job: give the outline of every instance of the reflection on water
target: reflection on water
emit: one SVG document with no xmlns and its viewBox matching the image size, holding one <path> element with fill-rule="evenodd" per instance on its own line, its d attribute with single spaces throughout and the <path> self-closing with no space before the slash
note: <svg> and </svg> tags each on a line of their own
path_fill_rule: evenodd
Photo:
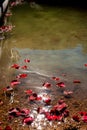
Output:
<svg viewBox="0 0 87 130">
<path fill-rule="evenodd" d="M 84 52 L 86 53 L 87 51 L 87 10 L 82 9 L 78 8 L 64 7 L 55 7 L 57 8 L 51 7 L 43 7 L 43 10 L 41 10 L 31 9 L 28 4 L 26 5 L 27 4 L 20 6 L 15 7 L 12 11 L 13 13 L 13 15 L 12 20 L 16 27 L 13 33 L 14 33 L 11 39 L 10 38 L 11 45 L 12 47 L 23 48 L 37 49 L 52 50 L 62 49 L 73 48 L 77 47 L 79 44 L 82 46 Z"/>
</svg>

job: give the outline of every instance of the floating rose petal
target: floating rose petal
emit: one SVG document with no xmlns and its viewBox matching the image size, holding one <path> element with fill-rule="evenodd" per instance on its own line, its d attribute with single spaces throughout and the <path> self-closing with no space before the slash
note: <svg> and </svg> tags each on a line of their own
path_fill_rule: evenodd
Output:
<svg viewBox="0 0 87 130">
<path fill-rule="evenodd" d="M 74 93 L 71 91 L 64 91 L 63 93 L 65 97 L 70 98 L 68 97 L 72 97 L 70 96 Z"/>
<path fill-rule="evenodd" d="M 9 115 L 15 117 L 21 116 L 21 112 L 20 108 L 13 108 L 9 110 Z"/>
<path fill-rule="evenodd" d="M 30 110 L 26 108 L 23 108 L 21 111 L 21 115 L 24 116 L 26 116 L 30 114 Z"/>
<path fill-rule="evenodd" d="M 56 81 L 60 80 L 60 78 L 58 77 L 52 77 L 52 79 Z"/>
<path fill-rule="evenodd" d="M 55 85 L 61 88 L 65 88 L 65 86 L 64 82 L 60 82 Z"/>
<path fill-rule="evenodd" d="M 81 83 L 81 81 L 79 80 L 74 80 L 73 83 Z"/>
<path fill-rule="evenodd" d="M 67 110 L 65 110 L 63 114 L 65 116 L 63 117 L 68 117 L 69 115 L 69 111 Z"/>
<path fill-rule="evenodd" d="M 22 78 L 26 78 L 27 76 L 28 75 L 24 73 L 23 74 L 19 74 L 19 75 L 15 77 L 19 79 Z"/>
<path fill-rule="evenodd" d="M 46 104 L 50 104 L 51 100 L 50 97 L 48 98 L 44 100 L 43 100 Z"/>
<path fill-rule="evenodd" d="M 87 67 L 87 64 L 84 64 L 85 67 Z"/>
<path fill-rule="evenodd" d="M 23 119 L 23 124 L 26 125 L 24 124 L 29 125 L 34 121 L 34 118 L 31 117 L 27 117 Z"/>
<path fill-rule="evenodd" d="M 72 118 L 73 120 L 79 122 L 80 120 L 79 116 L 78 115 L 74 115 Z"/>
<path fill-rule="evenodd" d="M 87 124 L 87 115 L 83 115 L 85 116 L 82 116 L 82 121 L 86 122 Z"/>
<path fill-rule="evenodd" d="M 31 90 L 26 90 L 25 93 L 30 95 L 31 94 L 34 92 Z"/>
<path fill-rule="evenodd" d="M 11 82 L 11 86 L 17 85 L 21 83 L 17 80 L 12 80 Z"/>
<path fill-rule="evenodd" d="M 27 66 L 25 65 L 20 68 L 22 69 L 27 69 Z"/>
<path fill-rule="evenodd" d="M 81 112 L 83 111 L 79 112 L 79 113 L 81 116 L 85 116 L 86 115 L 87 117 L 87 112 Z"/>
<path fill-rule="evenodd" d="M 37 98 L 37 94 L 36 93 L 32 93 L 34 94 L 30 95 L 29 100 L 32 101 L 36 100 Z"/>
<path fill-rule="evenodd" d="M 60 115 L 59 116 L 55 115 L 48 115 L 46 118 L 50 121 L 56 120 L 61 121 L 62 121 L 63 117 Z"/>
<path fill-rule="evenodd" d="M 6 125 L 5 130 L 11 130 L 13 129 L 9 126 L 7 126 Z"/>
<path fill-rule="evenodd" d="M 31 61 L 28 59 L 24 59 L 24 62 L 29 63 Z"/>
<path fill-rule="evenodd" d="M 20 66 L 17 64 L 15 64 L 10 67 L 12 68 L 19 69 Z"/>
<path fill-rule="evenodd" d="M 38 101 L 42 100 L 42 97 L 41 96 L 37 96 L 36 100 Z"/>
<path fill-rule="evenodd" d="M 43 84 L 44 87 L 49 88 L 51 87 L 51 84 L 47 82 Z"/>
<path fill-rule="evenodd" d="M 66 103 L 62 103 L 62 104 L 55 105 L 54 108 L 55 109 L 58 111 L 64 111 L 67 107 Z"/>
</svg>

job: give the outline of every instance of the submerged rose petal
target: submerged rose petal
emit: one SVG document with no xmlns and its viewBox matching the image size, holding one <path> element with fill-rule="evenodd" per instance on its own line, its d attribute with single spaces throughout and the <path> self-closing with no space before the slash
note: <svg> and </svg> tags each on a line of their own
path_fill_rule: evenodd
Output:
<svg viewBox="0 0 87 130">
<path fill-rule="evenodd" d="M 1 130 L 3 130 L 1 126 L 0 129 Z"/>
<path fill-rule="evenodd" d="M 49 82 L 45 82 L 43 85 L 44 87 L 49 88 L 51 87 L 51 84 Z"/>
<path fill-rule="evenodd" d="M 37 96 L 36 100 L 38 101 L 42 100 L 42 97 L 41 96 Z"/>
<path fill-rule="evenodd" d="M 73 83 L 81 83 L 81 81 L 79 80 L 74 80 Z"/>
<path fill-rule="evenodd" d="M 7 126 L 6 125 L 5 130 L 11 130 L 13 129 L 9 126 Z"/>
<path fill-rule="evenodd" d="M 24 62 L 29 63 L 30 61 L 30 59 L 24 59 Z"/>
<path fill-rule="evenodd" d="M 71 91 L 64 91 L 63 93 L 65 97 L 70 98 L 68 97 L 72 97 L 70 96 L 74 93 Z"/>
<path fill-rule="evenodd" d="M 30 110 L 26 108 L 23 108 L 21 111 L 21 115 L 24 116 L 29 115 L 30 114 Z"/>
<path fill-rule="evenodd" d="M 21 78 L 26 78 L 27 76 L 27 74 L 23 73 L 24 74 L 19 74 L 16 78 L 20 79 Z"/>
<path fill-rule="evenodd" d="M 66 103 L 61 103 L 63 104 L 59 104 L 53 107 L 58 111 L 62 111 L 66 109 L 67 107 Z"/>
<path fill-rule="evenodd" d="M 73 120 L 79 122 L 80 120 L 79 116 L 78 115 L 74 115 L 72 118 Z"/>
<path fill-rule="evenodd" d="M 50 104 L 51 101 L 50 97 L 46 99 L 43 101 L 47 104 Z"/>
<path fill-rule="evenodd" d="M 15 117 L 21 116 L 21 112 L 20 108 L 13 108 L 9 110 L 9 115 Z"/>
<path fill-rule="evenodd" d="M 31 94 L 34 92 L 31 90 L 26 90 L 25 93 L 30 95 Z"/>
<path fill-rule="evenodd" d="M 47 115 L 46 118 L 50 121 L 59 120 L 57 121 L 62 121 L 63 118 L 62 115 L 56 116 L 58 115 Z"/>
<path fill-rule="evenodd" d="M 58 77 L 52 77 L 52 79 L 56 81 L 60 80 L 60 78 Z"/>
<path fill-rule="evenodd" d="M 85 116 L 82 116 L 82 121 L 86 122 L 87 124 L 87 115 L 83 115 Z"/>
<path fill-rule="evenodd" d="M 11 82 L 11 86 L 17 85 L 21 83 L 17 80 L 12 80 Z"/>
<path fill-rule="evenodd" d="M 20 68 L 22 69 L 27 69 L 27 66 L 25 65 Z"/>
<path fill-rule="evenodd" d="M 10 67 L 12 68 L 19 69 L 20 66 L 17 64 L 15 64 Z"/>
<path fill-rule="evenodd" d="M 61 88 L 65 88 L 65 86 L 64 82 L 60 82 L 55 85 Z"/>
<path fill-rule="evenodd" d="M 36 93 L 32 93 L 34 94 L 30 95 L 29 100 L 32 101 L 37 100 L 37 94 Z"/>
<path fill-rule="evenodd" d="M 87 116 L 87 112 L 83 111 L 82 111 L 78 113 L 82 116 L 86 116 L 85 115 Z"/>
<path fill-rule="evenodd" d="M 35 119 L 31 117 L 27 117 L 23 119 L 23 124 L 30 125 L 34 120 Z"/>
</svg>

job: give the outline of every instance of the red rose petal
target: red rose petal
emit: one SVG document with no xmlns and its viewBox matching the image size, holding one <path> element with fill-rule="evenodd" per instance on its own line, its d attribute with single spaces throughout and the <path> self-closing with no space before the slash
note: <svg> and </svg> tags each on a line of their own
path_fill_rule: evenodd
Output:
<svg viewBox="0 0 87 130">
<path fill-rule="evenodd" d="M 17 85 L 21 83 L 17 80 L 12 80 L 11 82 L 11 86 Z"/>
<path fill-rule="evenodd" d="M 51 87 L 51 84 L 47 82 L 42 85 L 47 88 Z"/>
<path fill-rule="evenodd" d="M 87 67 L 87 64 L 84 64 L 85 67 Z"/>
<path fill-rule="evenodd" d="M 87 123 L 87 114 L 85 117 L 85 114 L 82 118 L 82 122 L 83 121 Z"/>
<path fill-rule="evenodd" d="M 24 59 L 24 62 L 29 63 L 31 61 L 28 59 Z"/>
<path fill-rule="evenodd" d="M 81 83 L 81 81 L 79 80 L 74 80 L 73 83 Z"/>
<path fill-rule="evenodd" d="M 74 115 L 72 118 L 74 119 L 72 120 L 79 122 L 80 120 L 79 116 L 78 115 Z"/>
<path fill-rule="evenodd" d="M 25 93 L 28 94 L 32 94 L 34 92 L 31 90 L 26 90 Z"/>
<path fill-rule="evenodd" d="M 6 125 L 5 130 L 11 130 L 13 129 L 9 126 L 7 126 Z"/>
<path fill-rule="evenodd" d="M 27 117 L 23 119 L 23 124 L 25 124 L 30 125 L 34 120 L 35 119 L 31 117 Z"/>
<path fill-rule="evenodd" d="M 17 64 L 15 64 L 10 67 L 12 68 L 19 69 L 20 66 Z"/>
<path fill-rule="evenodd" d="M 24 73 L 23 74 L 19 74 L 19 75 L 15 77 L 19 79 L 22 78 L 26 78 L 27 76 L 28 75 Z"/>
<path fill-rule="evenodd" d="M 27 66 L 25 65 L 20 68 L 22 69 L 27 69 Z"/>
<path fill-rule="evenodd" d="M 52 79 L 56 81 L 60 80 L 60 78 L 58 77 L 52 77 Z"/>
<path fill-rule="evenodd" d="M 61 88 L 65 88 L 65 86 L 64 82 L 60 82 L 55 85 Z"/>
</svg>

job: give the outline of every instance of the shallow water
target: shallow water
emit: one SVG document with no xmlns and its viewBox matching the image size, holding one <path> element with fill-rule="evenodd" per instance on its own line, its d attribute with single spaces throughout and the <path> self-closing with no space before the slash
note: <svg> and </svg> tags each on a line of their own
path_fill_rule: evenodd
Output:
<svg viewBox="0 0 87 130">
<path fill-rule="evenodd" d="M 76 79 L 81 80 L 82 84 L 81 84 L 84 89 L 86 89 L 86 79 L 87 75 L 86 71 L 87 71 L 86 67 L 84 65 L 87 61 L 87 14 L 87 10 L 81 9 L 82 8 L 64 7 L 43 7 L 39 9 L 30 8 L 28 4 L 23 4 L 25 5 L 18 6 L 13 8 L 12 11 L 13 14 L 10 20 L 9 24 L 13 23 L 11 24 L 15 25 L 15 27 L 11 33 L 6 35 L 6 40 L 3 41 L 2 53 L 0 58 L 1 74 L 3 75 L 1 78 L 1 84 L 3 84 L 3 79 L 4 80 L 6 85 L 8 84 L 11 79 L 11 71 L 9 68 L 10 65 L 16 62 L 21 65 L 23 65 L 23 60 L 28 57 L 31 61 L 29 65 L 28 64 L 29 69 L 26 73 L 36 74 L 35 80 L 34 83 L 39 84 L 39 79 L 37 82 L 36 77 L 39 76 L 44 76 L 48 78 L 52 77 L 53 76 L 57 76 L 61 77 L 61 79 L 65 80 L 68 86 Z M 62 77 L 62 74 L 66 74 L 67 76 L 66 78 Z M 32 80 L 28 82 L 32 82 L 31 84 L 33 84 Z M 28 81 L 26 79 L 26 84 Z M 5 70 L 6 67 L 6 72 Z"/>
</svg>

